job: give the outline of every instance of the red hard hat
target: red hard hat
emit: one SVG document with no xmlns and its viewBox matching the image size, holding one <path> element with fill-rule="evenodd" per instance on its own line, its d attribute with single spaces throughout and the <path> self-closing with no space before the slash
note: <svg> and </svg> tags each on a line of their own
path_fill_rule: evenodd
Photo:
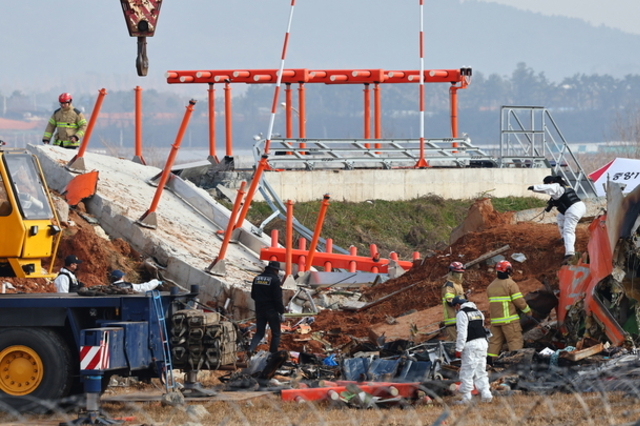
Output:
<svg viewBox="0 0 640 426">
<path fill-rule="evenodd" d="M 59 97 L 59 102 L 61 103 L 70 102 L 72 101 L 72 97 L 70 93 L 62 93 Z"/>
<path fill-rule="evenodd" d="M 464 265 L 460 262 L 452 262 L 449 266 L 449 271 L 454 272 L 463 272 L 466 270 L 465 269 Z"/>
<path fill-rule="evenodd" d="M 496 263 L 495 268 L 496 271 L 511 274 L 512 272 L 512 266 L 510 262 L 505 260 L 503 260 Z"/>
</svg>

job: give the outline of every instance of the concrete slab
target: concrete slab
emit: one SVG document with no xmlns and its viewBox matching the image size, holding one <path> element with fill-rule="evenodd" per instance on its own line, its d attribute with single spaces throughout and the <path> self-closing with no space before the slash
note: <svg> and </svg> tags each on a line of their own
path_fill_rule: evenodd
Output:
<svg viewBox="0 0 640 426">
<path fill-rule="evenodd" d="M 219 253 L 222 241 L 215 236 L 220 227 L 212 222 L 216 219 L 223 221 L 230 216 L 228 210 L 214 201 L 207 192 L 188 182 L 181 181 L 179 186 L 184 188 L 188 202 L 168 190 L 162 192 L 156 213 L 158 220 L 157 230 L 137 226 L 136 221 L 148 211 L 155 196 L 157 188 L 146 183 L 161 171 L 157 168 L 143 165 L 124 159 L 89 153 L 85 153 L 86 170 L 97 170 L 99 174 L 98 188 L 95 195 L 84 202 L 88 213 L 95 217 L 111 238 L 122 238 L 144 256 L 153 258 L 166 268 L 163 272 L 165 277 L 187 289 L 193 284 L 200 285 L 202 302 L 214 301 L 222 305 L 228 298 L 233 298 L 230 312 L 239 318 L 252 316 L 251 306 L 246 303 L 251 298 L 246 296 L 253 278 L 263 270 L 265 263 L 260 260 L 258 253 L 241 244 L 231 244 L 227 250 L 227 273 L 225 277 L 215 277 L 203 271 Z M 38 156 L 49 186 L 60 193 L 75 175 L 64 167 L 77 152 L 44 145 L 32 146 L 28 149 Z M 210 210 L 206 216 L 194 208 L 195 204 L 204 206 Z M 261 246 L 260 239 L 254 235 L 250 239 L 254 248 Z"/>
<path fill-rule="evenodd" d="M 416 169 L 368 170 L 364 169 L 350 170 L 316 170 L 311 173 L 296 171 L 265 172 L 264 176 L 282 200 L 290 199 L 296 202 L 302 202 L 322 199 L 324 193 L 329 193 L 332 200 L 358 202 L 377 199 L 390 200 L 406 200 L 431 194 L 437 195 L 448 199 L 467 199 L 490 195 L 495 197 L 518 196 L 531 196 L 531 192 L 525 188 L 538 182 L 551 173 L 549 169 L 541 168 L 434 168 Z"/>
</svg>

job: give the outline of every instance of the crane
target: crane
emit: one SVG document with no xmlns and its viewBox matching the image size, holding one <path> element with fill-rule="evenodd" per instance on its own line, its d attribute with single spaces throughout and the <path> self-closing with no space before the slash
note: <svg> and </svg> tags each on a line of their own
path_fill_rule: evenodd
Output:
<svg viewBox="0 0 640 426">
<path fill-rule="evenodd" d="M 146 76 L 149 64 L 146 51 L 146 37 L 152 37 L 155 31 L 162 3 L 162 0 L 120 0 L 130 37 L 137 37 L 137 51 L 136 68 L 139 76 Z"/>
</svg>

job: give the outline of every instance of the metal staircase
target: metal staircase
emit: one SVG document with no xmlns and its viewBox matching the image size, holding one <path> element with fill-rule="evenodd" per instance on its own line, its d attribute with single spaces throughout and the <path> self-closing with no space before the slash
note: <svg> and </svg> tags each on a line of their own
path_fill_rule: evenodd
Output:
<svg viewBox="0 0 640 426">
<path fill-rule="evenodd" d="M 500 149 L 498 161 L 500 167 L 536 167 L 551 168 L 554 175 L 560 175 L 571 185 L 581 198 L 596 197 L 595 187 L 574 155 L 548 109 L 543 107 L 531 106 L 502 106 L 500 120 L 501 130 Z"/>
<path fill-rule="evenodd" d="M 158 364 L 159 368 L 162 368 L 162 372 L 164 380 L 165 390 L 168 392 L 172 390 L 176 387 L 173 375 L 173 367 L 172 362 L 171 349 L 168 341 L 168 337 L 165 318 L 160 293 L 158 290 L 147 291 L 146 295 L 151 296 L 153 300 L 153 306 L 158 323 L 160 335 L 162 343 L 163 361 L 164 365 Z"/>
<path fill-rule="evenodd" d="M 269 217 L 262 222 L 258 228 L 254 229 L 255 232 L 261 234 L 267 224 L 272 220 L 278 217 L 283 220 L 286 220 L 286 207 L 273 188 L 263 176 L 261 178 L 258 189 L 267 203 L 271 208 L 273 212 Z M 293 216 L 293 228 L 305 238 L 309 241 L 311 241 L 314 233 L 302 224 Z M 321 251 L 325 251 L 326 245 L 326 239 L 320 237 L 318 240 L 318 249 Z M 344 254 L 349 254 L 349 251 L 333 244 L 333 251 Z"/>
</svg>

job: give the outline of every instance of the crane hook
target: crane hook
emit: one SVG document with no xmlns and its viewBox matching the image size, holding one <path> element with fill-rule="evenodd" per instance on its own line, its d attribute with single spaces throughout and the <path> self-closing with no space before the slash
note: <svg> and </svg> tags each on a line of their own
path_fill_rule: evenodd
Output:
<svg viewBox="0 0 640 426">
<path fill-rule="evenodd" d="M 146 76 L 148 71 L 149 63 L 147 56 L 146 49 L 146 37 L 138 37 L 138 43 L 137 41 L 138 51 L 137 55 L 136 64 L 137 72 L 139 76 Z"/>
</svg>

